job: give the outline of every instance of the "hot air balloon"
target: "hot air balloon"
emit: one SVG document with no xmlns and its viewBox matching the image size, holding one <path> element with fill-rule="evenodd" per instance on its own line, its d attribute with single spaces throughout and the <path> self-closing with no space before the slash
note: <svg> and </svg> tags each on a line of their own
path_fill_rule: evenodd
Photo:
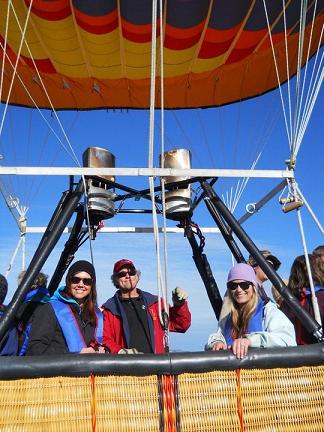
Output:
<svg viewBox="0 0 324 432">
<path fill-rule="evenodd" d="M 2 401 L 0 410 L 3 427 L 44 428 L 56 430 L 156 430 L 173 431 L 290 429 L 294 418 L 297 430 L 313 425 L 315 430 L 323 430 L 323 332 L 319 321 L 302 310 L 277 273 L 269 265 L 254 242 L 241 225 L 279 193 L 284 211 L 290 215 L 297 213 L 301 231 L 300 206 L 305 206 L 322 229 L 295 178 L 297 156 L 323 80 L 323 1 L 286 0 L 175 0 L 163 1 L 97 0 L 89 2 L 78 0 L 0 0 L 1 123 L 0 128 L 1 159 L 0 174 L 6 178 L 21 173 L 28 196 L 33 189 L 26 178 L 31 174 L 70 174 L 68 189 L 62 196 L 29 263 L 25 277 L 13 297 L 0 325 L 1 338 L 5 338 L 7 329 L 36 274 L 40 271 L 65 229 L 70 233 L 50 282 L 51 291 L 57 287 L 67 266 L 87 236 L 98 242 L 104 219 L 107 225 L 121 215 L 152 214 L 159 297 L 166 297 L 167 288 L 162 268 L 160 233 L 173 229 L 184 233 L 212 308 L 218 320 L 222 299 L 212 272 L 213 265 L 204 252 L 206 236 L 193 220 L 201 211 L 202 201 L 236 262 L 245 262 L 243 249 L 252 254 L 309 331 L 320 343 L 309 346 L 280 349 L 255 349 L 243 360 L 235 359 L 230 352 L 166 353 L 160 356 L 82 356 L 72 353 L 67 356 L 0 358 Z M 289 146 L 278 155 L 275 170 L 255 170 L 270 130 L 274 134 L 276 113 L 270 104 L 265 108 L 273 114 L 257 140 L 251 138 L 258 127 L 257 111 L 263 111 L 272 96 L 274 90 L 285 115 L 282 124 Z M 239 220 L 232 215 L 250 177 L 280 178 L 281 182 L 258 201 L 254 196 Z M 7 207 L 18 219 L 21 238 L 28 232 L 25 209 L 4 179 L 0 186 Z M 220 146 L 223 124 L 218 123 L 217 150 L 201 138 L 215 125 L 218 114 L 231 116 L 236 108 L 239 116 L 227 124 L 233 143 Z M 52 138 L 35 139 L 34 148 L 40 147 L 37 155 L 29 151 L 33 130 L 40 130 L 33 117 L 39 112 Z M 243 177 L 239 183 L 222 197 L 216 190 L 223 177 Z M 148 144 L 144 145 L 134 131 L 141 115 L 147 115 Z M 134 136 L 123 144 L 115 133 L 113 144 L 111 119 L 103 116 L 112 111 L 119 130 Z M 239 143 L 236 125 L 252 121 L 243 143 Z M 172 118 L 180 133 L 169 137 L 163 124 Z M 55 179 L 42 200 L 47 202 L 62 184 Z M 64 149 L 70 159 L 60 160 L 59 167 L 54 168 L 58 146 Z M 100 128 L 106 145 L 88 144 Z M 81 147 L 74 146 L 74 118 L 80 116 L 78 139 Z M 260 104 L 252 116 L 241 108 L 256 101 Z M 132 163 L 139 152 L 145 162 L 134 168 Z M 12 128 L 5 129 L 9 115 L 16 116 Z M 129 168 L 118 168 L 121 153 Z M 156 145 L 156 125 L 161 133 L 159 149 Z M 146 244 L 139 242 L 135 247 L 141 255 Z M 72 229 L 66 227 L 74 212 L 76 216 Z M 41 176 L 40 185 L 32 191 L 36 197 L 44 181 Z M 110 251 L 105 240 L 105 262 Z M 133 208 L 127 208 L 128 199 L 134 201 Z M 190 276 L 182 266 L 188 285 Z M 270 152 L 280 152 L 274 143 Z M 140 181 L 148 175 L 148 186 Z M 119 179 L 131 178 L 130 185 Z M 207 116 L 207 126 L 199 117 Z M 66 168 L 71 159 L 75 167 Z M 186 118 L 186 132 L 181 119 Z M 158 216 L 165 225 L 159 227 Z M 72 176 L 82 176 L 77 182 Z"/>
</svg>

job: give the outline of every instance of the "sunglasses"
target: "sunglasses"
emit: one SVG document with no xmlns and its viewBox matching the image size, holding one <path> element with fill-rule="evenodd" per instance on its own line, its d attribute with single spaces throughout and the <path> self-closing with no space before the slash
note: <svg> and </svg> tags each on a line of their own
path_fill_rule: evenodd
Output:
<svg viewBox="0 0 324 432">
<path fill-rule="evenodd" d="M 249 289 L 249 288 L 252 284 L 253 283 L 246 281 L 242 281 L 244 282 L 231 282 L 227 283 L 227 288 L 233 291 L 237 289 L 239 287 L 243 290 L 245 291 Z"/>
<path fill-rule="evenodd" d="M 130 276 L 135 276 L 136 274 L 136 270 L 134 269 L 130 269 L 132 270 L 122 271 L 117 273 L 117 277 L 119 278 L 123 278 L 124 277 L 128 274 Z"/>
<path fill-rule="evenodd" d="M 92 278 L 81 278 L 76 276 L 72 276 L 70 279 L 70 282 L 73 284 L 79 284 L 82 280 L 83 282 L 83 284 L 87 286 L 91 286 L 93 282 Z"/>
</svg>

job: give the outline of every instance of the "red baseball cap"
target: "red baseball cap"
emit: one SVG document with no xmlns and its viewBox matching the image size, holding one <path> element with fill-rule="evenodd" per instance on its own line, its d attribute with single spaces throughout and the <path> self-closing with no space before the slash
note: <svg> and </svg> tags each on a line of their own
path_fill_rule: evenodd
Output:
<svg viewBox="0 0 324 432">
<path fill-rule="evenodd" d="M 135 269 L 135 265 L 134 264 L 131 260 L 125 259 L 121 259 L 114 264 L 113 273 L 117 273 L 119 272 L 121 268 L 126 267 L 131 267 Z"/>
</svg>

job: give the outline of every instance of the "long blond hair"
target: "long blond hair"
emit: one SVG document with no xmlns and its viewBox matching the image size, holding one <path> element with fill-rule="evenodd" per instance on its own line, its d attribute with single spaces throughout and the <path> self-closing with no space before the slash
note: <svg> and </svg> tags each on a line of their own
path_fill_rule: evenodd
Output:
<svg viewBox="0 0 324 432">
<path fill-rule="evenodd" d="M 232 329 L 232 338 L 236 339 L 244 336 L 247 332 L 249 322 L 257 306 L 259 298 L 256 287 L 251 283 L 253 291 L 252 296 L 248 302 L 242 305 L 237 304 L 230 289 L 229 292 L 229 297 L 231 301 L 231 307 Z"/>
</svg>

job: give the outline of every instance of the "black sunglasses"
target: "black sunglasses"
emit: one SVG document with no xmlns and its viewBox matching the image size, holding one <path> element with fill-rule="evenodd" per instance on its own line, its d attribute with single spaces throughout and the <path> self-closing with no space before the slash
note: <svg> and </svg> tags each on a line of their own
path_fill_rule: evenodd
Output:
<svg viewBox="0 0 324 432">
<path fill-rule="evenodd" d="M 70 279 L 70 282 L 73 284 L 79 284 L 82 280 L 83 282 L 83 284 L 87 286 L 91 286 L 93 282 L 92 278 L 81 278 L 76 276 L 72 276 Z"/>
<path fill-rule="evenodd" d="M 136 270 L 134 269 L 130 269 L 132 270 L 122 271 L 117 273 L 117 277 L 119 278 L 123 278 L 124 277 L 128 274 L 130 276 L 135 276 L 136 274 Z"/>
<path fill-rule="evenodd" d="M 249 288 L 252 284 L 252 283 L 247 281 L 239 282 L 234 282 L 232 281 L 227 283 L 227 288 L 234 291 L 235 290 L 239 287 L 243 290 L 245 291 L 249 289 Z"/>
</svg>

